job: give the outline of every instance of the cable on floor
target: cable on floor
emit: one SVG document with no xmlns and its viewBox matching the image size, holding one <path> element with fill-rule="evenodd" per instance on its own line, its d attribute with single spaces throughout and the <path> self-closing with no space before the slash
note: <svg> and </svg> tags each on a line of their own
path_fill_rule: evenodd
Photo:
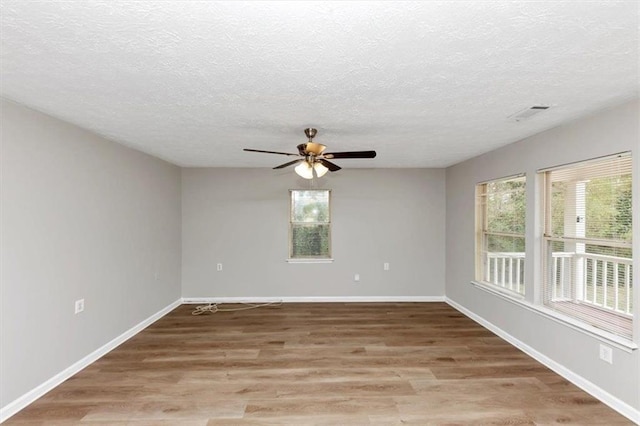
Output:
<svg viewBox="0 0 640 426">
<path fill-rule="evenodd" d="M 259 303 L 261 304 L 251 303 L 236 303 L 242 305 L 241 307 L 233 308 L 224 308 L 220 307 L 218 303 L 210 303 L 206 305 L 202 305 L 198 306 L 192 311 L 192 315 L 197 315 L 214 313 L 219 312 L 233 312 L 246 310 L 253 309 L 270 306 L 280 306 L 284 303 L 281 301 L 273 301 L 275 302 Z"/>
</svg>

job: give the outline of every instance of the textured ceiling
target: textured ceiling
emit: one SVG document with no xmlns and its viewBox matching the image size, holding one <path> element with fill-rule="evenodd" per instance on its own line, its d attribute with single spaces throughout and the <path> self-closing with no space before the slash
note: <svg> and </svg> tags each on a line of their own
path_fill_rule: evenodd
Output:
<svg viewBox="0 0 640 426">
<path fill-rule="evenodd" d="M 241 147 L 294 152 L 297 144 L 306 141 L 302 129 L 312 126 L 320 129 L 316 141 L 328 145 L 330 151 L 376 149 L 379 157 L 373 160 L 339 160 L 342 167 L 444 167 L 639 95 L 639 7 L 637 1 L 588 1 L 352 2 L 245 2 L 108 0 L 46 1 L 4 0 L 0 3 L 1 95 L 93 131 L 111 139 L 182 166 L 271 167 L 287 158 L 241 151 Z M 552 108 L 526 121 L 514 122 L 506 117 L 533 104 L 548 104 Z"/>
</svg>

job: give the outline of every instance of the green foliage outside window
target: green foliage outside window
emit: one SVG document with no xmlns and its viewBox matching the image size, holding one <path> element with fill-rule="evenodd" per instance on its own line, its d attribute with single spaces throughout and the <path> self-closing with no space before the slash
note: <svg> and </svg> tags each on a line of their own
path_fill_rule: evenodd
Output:
<svg viewBox="0 0 640 426">
<path fill-rule="evenodd" d="M 632 196 L 631 173 L 621 176 L 593 178 L 585 182 L 584 193 L 580 195 L 584 199 L 585 223 L 585 234 L 584 238 L 631 242 L 632 226 Z M 564 236 L 565 216 L 565 198 L 567 194 L 568 183 L 560 181 L 553 183 L 551 203 L 551 227 L 553 236 Z M 592 253 L 631 258 L 631 248 L 624 248 L 597 246 L 587 243 L 585 253 Z"/>
<path fill-rule="evenodd" d="M 292 227 L 292 258 L 320 257 L 324 255 L 328 258 L 329 248 L 329 225 L 300 225 L 294 224 Z"/>
<path fill-rule="evenodd" d="M 291 190 L 291 199 L 290 238 L 290 258 L 330 258 L 330 221 L 329 190 Z"/>
<path fill-rule="evenodd" d="M 523 178 L 500 181 L 486 183 L 486 211 L 487 225 L 486 229 L 489 233 L 493 232 L 519 234 L 523 237 L 488 235 L 487 248 L 489 252 L 524 252 L 525 248 L 524 234 L 525 230 L 525 211 L 526 207 L 525 192 L 525 180 Z"/>
</svg>

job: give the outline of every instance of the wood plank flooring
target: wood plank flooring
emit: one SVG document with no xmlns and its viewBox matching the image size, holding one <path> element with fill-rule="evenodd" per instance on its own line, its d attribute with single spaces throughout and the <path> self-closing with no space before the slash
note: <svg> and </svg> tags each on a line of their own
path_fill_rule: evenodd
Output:
<svg viewBox="0 0 640 426">
<path fill-rule="evenodd" d="M 292 304 L 234 312 L 221 312 L 196 316 L 190 315 L 195 305 L 183 305 L 9 419 L 6 425 L 39 424 L 216 425 L 376 425 L 533 424 L 628 425 L 630 421 L 444 303 L 323 304 Z"/>
</svg>

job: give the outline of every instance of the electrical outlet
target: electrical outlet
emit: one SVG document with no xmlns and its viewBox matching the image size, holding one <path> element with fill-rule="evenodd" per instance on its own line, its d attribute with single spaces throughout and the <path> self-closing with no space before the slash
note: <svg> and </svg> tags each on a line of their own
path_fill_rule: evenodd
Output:
<svg viewBox="0 0 640 426">
<path fill-rule="evenodd" d="M 611 347 L 606 346 L 602 344 L 600 344 L 599 351 L 599 355 L 600 359 L 610 364 L 613 364 L 613 352 Z"/>
<path fill-rule="evenodd" d="M 84 311 L 84 299 L 80 299 L 75 301 L 75 314 L 77 314 Z"/>
<path fill-rule="evenodd" d="M 383 265 L 383 269 L 386 271 L 390 270 L 389 269 L 389 263 L 385 262 Z"/>
<path fill-rule="evenodd" d="M 359 274 L 355 274 L 354 277 L 354 281 L 359 282 L 360 280 L 360 276 Z"/>
<path fill-rule="evenodd" d="M 223 270 L 223 266 L 222 263 L 218 263 L 217 266 L 217 271 L 221 271 Z"/>
</svg>

